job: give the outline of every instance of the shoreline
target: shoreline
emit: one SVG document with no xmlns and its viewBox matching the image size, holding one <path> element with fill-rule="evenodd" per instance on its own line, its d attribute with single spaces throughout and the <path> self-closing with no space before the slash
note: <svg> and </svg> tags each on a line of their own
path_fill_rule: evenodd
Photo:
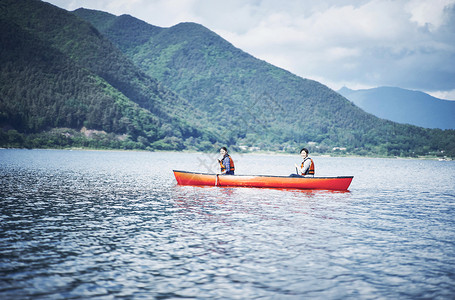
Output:
<svg viewBox="0 0 455 300">
<path fill-rule="evenodd" d="M 169 150 L 157 150 L 149 151 L 151 150 L 131 149 L 105 149 L 83 148 L 32 148 L 31 149 L 25 148 L 0 148 L 0 150 L 28 150 L 32 151 L 36 150 L 41 151 L 45 150 L 58 151 L 96 151 L 103 152 L 101 151 L 110 152 L 137 152 L 160 153 L 179 153 L 202 154 L 215 154 L 215 152 L 205 152 L 186 150 L 181 151 Z M 409 157 L 375 156 L 344 155 L 339 155 L 321 154 L 317 153 L 315 154 L 311 154 L 312 157 L 353 158 L 383 159 L 391 159 L 414 160 L 425 160 L 448 161 L 454 161 L 454 159 L 445 157 L 444 158 L 432 156 Z M 299 154 L 297 154 L 268 151 L 239 152 L 231 151 L 232 155 L 253 155 L 276 156 L 295 156 Z"/>
</svg>

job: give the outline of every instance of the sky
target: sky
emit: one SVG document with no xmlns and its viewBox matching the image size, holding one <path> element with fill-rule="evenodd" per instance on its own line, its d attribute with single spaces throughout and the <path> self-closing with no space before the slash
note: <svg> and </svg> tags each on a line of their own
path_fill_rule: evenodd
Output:
<svg viewBox="0 0 455 300">
<path fill-rule="evenodd" d="M 215 32 L 238 48 L 258 58 L 289 71 L 301 77 L 316 80 L 335 90 L 345 86 L 352 89 L 360 89 L 384 86 L 391 86 L 425 92 L 442 99 L 455 100 L 455 0 L 292 0 L 86 0 L 44 0 L 69 11 L 82 7 L 108 12 L 117 15 L 128 14 L 155 26 L 170 27 L 181 22 L 196 22 Z"/>
</svg>

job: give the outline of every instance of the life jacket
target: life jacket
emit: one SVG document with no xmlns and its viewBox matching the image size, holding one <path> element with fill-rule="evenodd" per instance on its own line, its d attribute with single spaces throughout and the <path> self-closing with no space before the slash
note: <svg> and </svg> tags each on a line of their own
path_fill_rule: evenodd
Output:
<svg viewBox="0 0 455 300">
<path fill-rule="evenodd" d="M 311 163 L 309 169 L 305 172 L 307 173 L 301 175 L 315 175 L 315 169 L 313 160 L 311 158 L 307 157 L 308 158 L 305 158 L 301 165 L 301 169 L 303 169 L 305 161 L 309 159 L 311 160 Z"/>
<path fill-rule="evenodd" d="M 230 161 L 230 170 L 227 171 L 230 172 L 228 171 L 233 171 L 235 170 L 234 163 L 231 157 L 227 154 L 226 156 L 228 156 Z M 224 158 L 220 161 L 219 161 L 221 169 L 221 172 L 223 172 L 227 169 L 226 168 L 223 164 L 223 161 L 225 157 L 222 157 Z"/>
</svg>

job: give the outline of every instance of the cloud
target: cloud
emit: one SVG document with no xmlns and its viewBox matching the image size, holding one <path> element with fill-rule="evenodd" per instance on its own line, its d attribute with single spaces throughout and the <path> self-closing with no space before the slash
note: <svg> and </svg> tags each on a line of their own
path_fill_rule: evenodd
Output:
<svg viewBox="0 0 455 300">
<path fill-rule="evenodd" d="M 434 40 L 443 24 L 441 20 L 443 15 L 448 20 L 447 5 L 442 5 L 425 19 L 419 17 L 418 10 L 408 10 L 410 4 L 404 5 L 399 1 L 371 1 L 360 5 L 334 6 L 299 17 L 295 17 L 295 12 L 275 11 L 266 17 L 254 27 L 243 34 L 222 33 L 237 46 L 265 60 L 288 69 L 297 74 L 312 77 L 324 78 L 333 82 L 361 82 L 366 85 L 376 86 L 381 85 L 392 85 L 425 89 L 444 89 L 453 87 L 455 81 L 450 82 L 450 76 L 455 74 L 450 70 L 446 70 L 447 79 L 435 81 L 428 77 L 433 77 L 437 73 L 444 78 L 442 70 L 452 60 L 454 53 L 451 40 L 441 36 L 439 40 Z"/>
<path fill-rule="evenodd" d="M 406 8 L 411 14 L 410 20 L 416 22 L 420 27 L 429 26 L 430 31 L 436 30 L 445 22 L 447 18 L 446 9 L 454 5 L 454 1 L 448 0 L 438 0 L 428 1 L 416 0 L 412 0 L 407 3 Z"/>
<path fill-rule="evenodd" d="M 440 94 L 455 89 L 455 0 L 405 0 L 401 1 L 383 0 L 353 0 L 345 1 L 327 0 L 323 1 L 301 0 L 276 1 L 270 0 L 122 0 L 50 0 L 50 2 L 69 10 L 84 7 L 107 11 L 118 15 L 127 13 L 156 26 L 169 27 L 181 22 L 190 21 L 200 23 L 219 34 L 237 47 L 259 58 L 290 71 L 300 76 L 317 80 L 335 89 L 339 88 L 343 85 L 369 87 L 387 85 L 426 91 L 436 91 Z"/>
</svg>

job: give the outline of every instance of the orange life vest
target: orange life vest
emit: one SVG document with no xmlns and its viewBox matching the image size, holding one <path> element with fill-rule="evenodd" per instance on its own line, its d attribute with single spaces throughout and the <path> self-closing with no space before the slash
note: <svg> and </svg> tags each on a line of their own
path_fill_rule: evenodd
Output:
<svg viewBox="0 0 455 300">
<path fill-rule="evenodd" d="M 308 159 L 312 160 L 311 161 L 310 167 L 309 168 L 306 172 L 306 173 L 303 174 L 303 173 L 300 175 L 315 175 L 315 169 L 313 160 L 311 158 L 307 157 L 308 158 L 305 158 L 301 165 L 301 169 L 303 169 L 305 161 Z"/>
<path fill-rule="evenodd" d="M 231 171 L 235 171 L 234 163 L 231 157 L 229 156 L 231 155 L 225 155 L 229 157 L 230 163 L 230 170 L 228 170 L 228 172 Z M 220 161 L 219 161 L 221 169 L 221 172 L 223 172 L 227 169 L 226 168 L 223 164 L 224 156 L 223 159 Z"/>
</svg>

